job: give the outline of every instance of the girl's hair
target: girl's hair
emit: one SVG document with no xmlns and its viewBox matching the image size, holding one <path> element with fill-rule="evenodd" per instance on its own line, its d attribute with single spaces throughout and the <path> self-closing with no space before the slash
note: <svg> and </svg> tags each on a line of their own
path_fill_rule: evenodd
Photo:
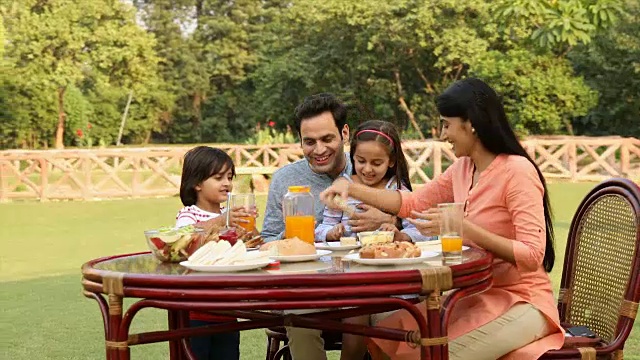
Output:
<svg viewBox="0 0 640 360">
<path fill-rule="evenodd" d="M 546 228 L 546 248 L 543 263 L 544 268 L 549 273 L 552 269 L 555 261 L 554 240 L 554 234 L 552 220 L 552 213 L 545 179 L 537 165 L 531 158 L 518 140 L 507 119 L 503 105 L 500 98 L 492 88 L 484 82 L 475 78 L 468 78 L 456 82 L 447 88 L 437 99 L 437 107 L 440 114 L 446 117 L 460 117 L 466 121 L 470 121 L 482 145 L 493 154 L 510 154 L 525 157 L 535 168 L 544 189 L 543 199 Z"/>
<path fill-rule="evenodd" d="M 197 201 L 197 193 L 195 187 L 212 176 L 230 169 L 234 177 L 235 175 L 235 167 L 231 158 L 228 154 L 219 149 L 206 146 L 199 146 L 190 150 L 185 154 L 182 172 L 180 190 L 180 197 L 184 206 L 188 206 L 195 205 Z"/>
<path fill-rule="evenodd" d="M 406 159 L 402 150 L 399 134 L 397 128 L 391 123 L 385 121 L 375 120 L 370 120 L 359 125 L 352 138 L 350 144 L 350 155 L 351 163 L 355 165 L 354 156 L 358 143 L 366 141 L 377 141 L 385 146 L 389 155 L 391 161 L 394 162 L 394 166 L 389 167 L 385 175 L 385 180 L 395 176 L 397 184 L 397 188 L 400 189 L 404 185 L 411 191 L 408 168 Z M 353 166 L 353 174 L 356 174 L 355 166 Z"/>
</svg>

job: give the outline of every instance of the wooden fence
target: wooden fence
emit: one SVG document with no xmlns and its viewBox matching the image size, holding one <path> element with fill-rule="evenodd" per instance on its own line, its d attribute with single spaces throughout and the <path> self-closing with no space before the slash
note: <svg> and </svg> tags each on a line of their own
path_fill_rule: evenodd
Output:
<svg viewBox="0 0 640 360">
<path fill-rule="evenodd" d="M 114 148 L 100 149 L 47 150 L 38 151 L 20 150 L 0 151 L 0 202 L 20 199 L 38 199 L 42 201 L 53 199 L 98 199 L 105 198 L 170 196 L 178 193 L 183 154 L 191 147 Z M 570 181 L 597 181 L 611 177 L 628 177 L 635 180 L 640 178 L 640 140 L 633 138 L 607 137 L 592 138 L 584 137 L 536 137 L 524 140 L 523 144 L 548 179 L 560 179 Z M 215 144 L 230 154 L 240 175 L 251 175 L 256 181 L 285 165 L 303 157 L 299 144 L 267 145 L 262 146 Z M 440 174 L 456 158 L 447 143 L 436 141 L 410 141 L 402 143 L 409 164 L 412 183 L 421 184 Z M 265 191 L 263 186 L 257 191 Z"/>
</svg>

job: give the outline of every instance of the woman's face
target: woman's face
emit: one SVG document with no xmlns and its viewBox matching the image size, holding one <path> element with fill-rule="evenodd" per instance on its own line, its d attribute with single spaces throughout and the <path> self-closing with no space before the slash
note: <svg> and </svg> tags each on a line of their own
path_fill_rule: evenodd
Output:
<svg viewBox="0 0 640 360">
<path fill-rule="evenodd" d="M 442 125 L 441 139 L 452 144 L 454 153 L 456 157 L 469 156 L 477 140 L 478 140 L 472 130 L 471 121 L 465 121 L 459 117 L 449 117 L 441 116 L 440 118 Z"/>
</svg>

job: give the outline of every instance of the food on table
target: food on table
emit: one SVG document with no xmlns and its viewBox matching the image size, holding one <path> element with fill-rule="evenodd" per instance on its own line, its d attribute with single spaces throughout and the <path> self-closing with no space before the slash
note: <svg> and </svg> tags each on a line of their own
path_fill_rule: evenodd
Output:
<svg viewBox="0 0 640 360">
<path fill-rule="evenodd" d="M 373 231 L 371 232 L 362 232 L 358 233 L 358 237 L 360 241 L 363 246 L 373 244 L 381 244 L 393 242 L 394 236 L 394 231 Z"/>
<path fill-rule="evenodd" d="M 357 245 L 357 241 L 355 237 L 341 237 L 340 240 L 340 245 L 343 246 L 353 246 Z"/>
<path fill-rule="evenodd" d="M 273 241 L 266 243 L 260 247 L 260 251 L 267 252 L 272 256 L 283 256 L 306 255 L 311 255 L 316 254 L 316 250 L 315 246 L 303 241 L 296 237 L 293 238 Z"/>
<path fill-rule="evenodd" d="M 212 222 L 201 222 L 194 225 L 205 230 L 204 236 L 207 242 L 212 241 L 219 241 L 219 234 L 225 230 L 224 226 L 219 225 Z"/>
<path fill-rule="evenodd" d="M 191 226 L 187 226 L 180 228 L 172 228 L 166 227 L 153 230 L 145 231 L 148 246 L 154 255 L 161 261 L 177 262 L 185 260 L 191 254 L 207 242 L 204 230 Z"/>
<path fill-rule="evenodd" d="M 265 243 L 260 235 L 257 235 L 257 236 L 249 238 L 249 239 L 245 241 L 245 246 L 248 248 L 256 248 Z M 253 234 L 249 233 L 247 234 L 251 235 Z"/>
<path fill-rule="evenodd" d="M 239 235 L 235 228 L 228 228 L 230 229 L 223 230 L 219 235 L 219 239 L 227 241 L 232 245 L 236 244 L 239 238 Z"/>
<path fill-rule="evenodd" d="M 401 258 L 413 258 L 421 256 L 421 249 L 414 244 L 407 242 L 394 242 L 396 243 L 375 244 L 364 246 L 359 252 L 361 258 L 378 259 Z"/>
<path fill-rule="evenodd" d="M 268 259 L 269 255 L 268 253 L 253 251 L 248 252 L 244 243 L 242 240 L 238 240 L 233 246 L 226 240 L 221 240 L 217 242 L 210 242 L 204 245 L 188 258 L 189 262 L 193 265 L 213 265 L 218 266 L 239 265 L 243 265 L 263 262 Z"/>
</svg>

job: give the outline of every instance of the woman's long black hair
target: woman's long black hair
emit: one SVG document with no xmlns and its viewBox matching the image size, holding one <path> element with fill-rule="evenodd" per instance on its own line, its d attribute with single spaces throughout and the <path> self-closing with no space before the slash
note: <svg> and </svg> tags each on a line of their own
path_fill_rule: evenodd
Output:
<svg viewBox="0 0 640 360">
<path fill-rule="evenodd" d="M 544 188 L 544 212 L 546 227 L 546 247 L 543 261 L 543 265 L 546 271 L 550 272 L 553 268 L 555 259 L 554 240 L 554 234 L 552 222 L 552 213 L 545 179 L 537 165 L 522 146 L 508 122 L 502 102 L 494 90 L 484 82 L 475 78 L 468 78 L 456 82 L 446 89 L 437 99 L 437 108 L 441 115 L 447 117 L 458 117 L 470 121 L 479 139 L 484 147 L 493 154 L 509 154 L 522 156 L 532 163 L 536 170 Z"/>
</svg>

